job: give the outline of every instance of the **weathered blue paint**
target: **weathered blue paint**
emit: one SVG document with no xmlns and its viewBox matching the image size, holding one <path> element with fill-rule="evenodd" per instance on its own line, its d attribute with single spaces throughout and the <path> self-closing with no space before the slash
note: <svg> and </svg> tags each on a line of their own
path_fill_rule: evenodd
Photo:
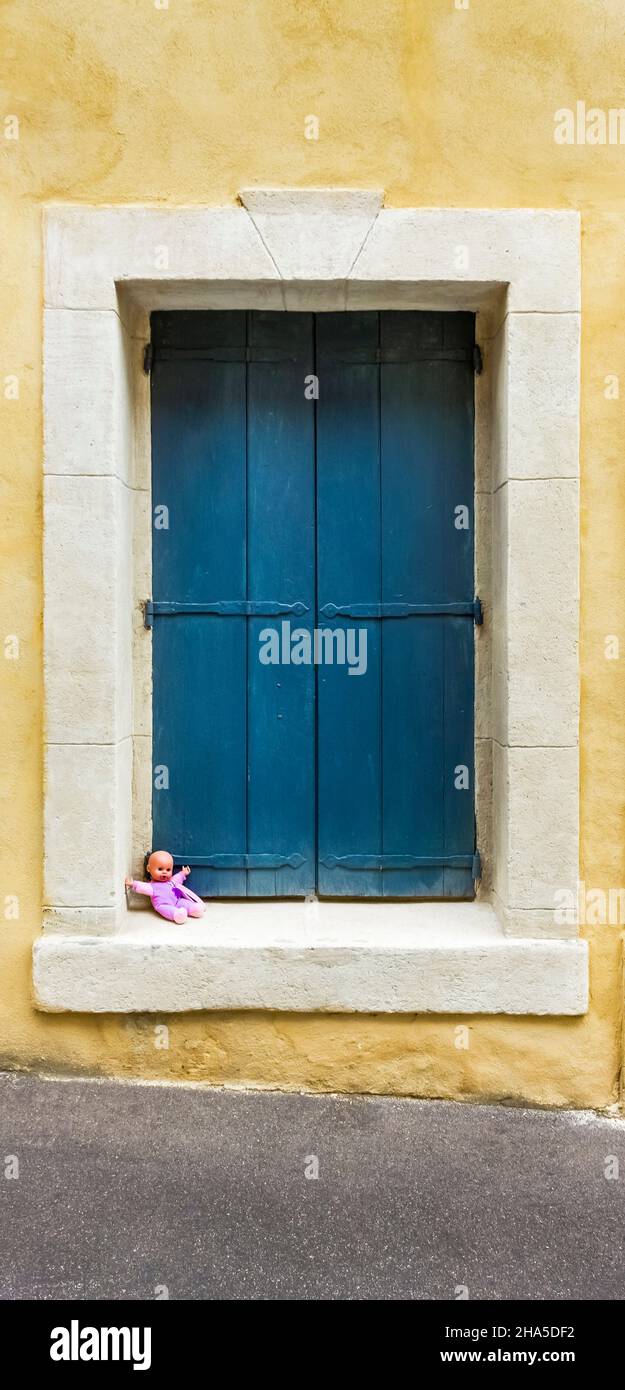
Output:
<svg viewBox="0 0 625 1390">
<path fill-rule="evenodd" d="M 473 727 L 474 620 L 480 620 L 473 591 L 473 315 L 378 312 L 310 315 L 254 311 L 246 313 L 166 313 L 152 315 L 153 506 L 168 509 L 169 528 L 153 531 L 153 597 L 145 616 L 154 629 L 154 766 L 166 768 L 170 785 L 153 790 L 154 841 L 192 864 L 195 891 L 214 896 L 305 896 L 471 897 L 475 867 Z M 367 632 L 367 672 L 354 677 L 341 665 L 262 665 L 258 635 L 286 618 L 302 630 L 362 628 Z M 319 377 L 319 401 L 306 398 L 305 377 Z"/>
</svg>

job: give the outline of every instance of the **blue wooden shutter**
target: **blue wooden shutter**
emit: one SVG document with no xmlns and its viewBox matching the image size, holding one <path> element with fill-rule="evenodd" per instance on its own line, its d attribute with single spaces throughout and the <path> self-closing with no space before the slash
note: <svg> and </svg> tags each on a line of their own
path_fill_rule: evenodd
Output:
<svg viewBox="0 0 625 1390">
<path fill-rule="evenodd" d="M 318 669 L 319 892 L 333 896 L 468 897 L 474 892 L 473 623 L 473 316 L 400 312 L 319 315 L 317 333 L 320 396 L 318 408 L 318 621 L 346 627 L 364 625 L 368 638 L 367 676 L 347 676 L 343 668 Z"/>
<path fill-rule="evenodd" d="M 304 394 L 304 378 L 313 368 L 312 316 L 254 313 L 153 314 L 152 423 L 153 455 L 153 673 L 154 843 L 193 865 L 192 887 L 207 896 L 302 895 L 315 887 L 314 668 L 304 666 L 263 666 L 259 660 L 259 632 L 269 624 L 280 626 L 280 613 L 312 628 L 314 611 L 314 411 Z M 168 530 L 158 526 L 159 507 L 167 506 Z"/>
</svg>

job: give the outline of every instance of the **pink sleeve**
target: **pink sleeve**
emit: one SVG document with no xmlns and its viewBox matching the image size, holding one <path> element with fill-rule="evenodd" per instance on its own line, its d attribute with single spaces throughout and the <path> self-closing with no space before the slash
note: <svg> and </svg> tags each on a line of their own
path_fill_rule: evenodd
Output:
<svg viewBox="0 0 625 1390">
<path fill-rule="evenodd" d="M 182 871 L 172 876 L 171 882 L 175 883 L 179 886 L 182 886 L 184 882 L 184 877 Z"/>
<path fill-rule="evenodd" d="M 132 886 L 133 891 L 140 894 L 152 897 L 153 889 L 153 885 L 151 882 L 133 881 Z"/>
</svg>

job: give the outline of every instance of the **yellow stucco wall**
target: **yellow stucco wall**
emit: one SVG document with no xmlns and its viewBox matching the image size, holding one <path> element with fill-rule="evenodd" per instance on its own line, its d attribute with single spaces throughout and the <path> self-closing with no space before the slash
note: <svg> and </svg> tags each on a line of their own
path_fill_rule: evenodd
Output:
<svg viewBox="0 0 625 1390">
<path fill-rule="evenodd" d="M 582 605 L 581 876 L 592 888 L 625 885 L 625 338 L 625 146 L 558 146 L 553 140 L 554 112 L 579 100 L 604 109 L 625 104 L 622 86 L 625 34 L 622 0 L 570 0 L 565 6 L 478 0 L 457 11 L 453 0 L 174 0 L 161 10 L 152 0 L 110 0 L 95 6 L 80 0 L 5 0 L 1 13 L 5 56 L 1 114 L 19 116 L 20 140 L 0 138 L 2 249 L 0 378 L 19 376 L 19 400 L 1 398 L 1 635 L 19 635 L 20 660 L 2 660 L 0 952 L 0 1064 L 293 1087 L 605 1105 L 617 1099 L 622 1048 L 622 931 L 614 925 L 587 929 L 591 950 L 591 1010 L 582 1020 L 472 1018 L 469 1048 L 457 1049 L 453 1018 L 225 1014 L 171 1017 L 169 1050 L 155 1047 L 154 1018 L 42 1016 L 31 1004 L 30 950 L 41 921 L 42 802 L 41 503 L 42 455 L 41 366 L 42 284 L 40 206 L 48 200 L 228 204 L 249 184 L 384 187 L 387 205 L 574 207 L 581 210 L 583 230 Z M 621 637 L 621 660 L 604 659 L 605 634 Z M 321 122 L 318 142 L 304 139 L 304 118 L 313 113 Z M 604 398 L 604 377 L 620 375 L 621 399 Z M 19 896 L 19 920 L 2 917 L 6 894 Z"/>
</svg>

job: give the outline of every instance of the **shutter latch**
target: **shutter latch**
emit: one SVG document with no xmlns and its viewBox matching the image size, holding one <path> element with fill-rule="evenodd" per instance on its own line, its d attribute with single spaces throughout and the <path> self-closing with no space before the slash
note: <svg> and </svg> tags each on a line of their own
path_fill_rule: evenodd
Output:
<svg viewBox="0 0 625 1390">
<path fill-rule="evenodd" d="M 149 342 L 145 344 L 143 360 L 143 369 L 146 374 L 150 374 L 153 365 L 154 353 L 153 344 Z"/>
<path fill-rule="evenodd" d="M 483 370 L 483 360 L 480 346 L 476 343 L 473 347 L 473 366 L 475 374 L 480 375 Z"/>
</svg>

